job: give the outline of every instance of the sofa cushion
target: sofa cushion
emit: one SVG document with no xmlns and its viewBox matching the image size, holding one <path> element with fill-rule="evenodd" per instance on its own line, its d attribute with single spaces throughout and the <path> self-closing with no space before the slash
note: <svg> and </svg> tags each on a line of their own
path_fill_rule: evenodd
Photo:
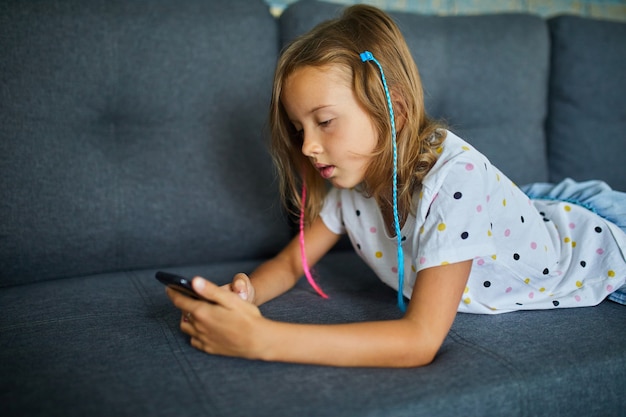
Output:
<svg viewBox="0 0 626 417">
<path fill-rule="evenodd" d="M 572 16 L 560 16 L 549 21 L 552 43 L 552 58 L 550 80 L 550 94 L 548 132 L 549 138 L 550 178 L 554 183 L 568 176 L 576 180 L 603 179 L 615 188 L 626 192 L 626 164 L 623 159 L 626 154 L 626 51 L 624 44 L 626 37 L 626 23 L 592 19 Z"/>
<path fill-rule="evenodd" d="M 444 118 L 453 130 L 474 145 L 513 180 L 521 184 L 536 181 L 545 181 L 548 177 L 544 127 L 547 111 L 546 99 L 547 95 L 549 54 L 549 39 L 546 22 L 538 17 L 518 14 L 470 16 L 427 16 L 410 13 L 390 12 L 405 37 L 420 71 L 425 91 L 425 104 L 428 113 L 437 118 Z M 316 1 L 301 1 L 289 7 L 280 18 L 282 44 L 312 28 L 316 23 L 339 16 L 342 6 Z"/>
<path fill-rule="evenodd" d="M 188 338 L 179 330 L 180 312 L 169 303 L 161 284 L 154 279 L 154 269 L 50 281 L 0 290 L 3 313 L 0 317 L 0 396 L 4 416 L 88 417 L 129 416 L 337 416 L 530 416 L 621 415 L 621 399 L 626 388 L 625 307 L 607 301 L 594 308 L 509 313 L 495 316 L 459 314 L 435 361 L 427 367 L 408 369 L 343 368 L 262 362 L 208 355 L 190 347 Z M 262 306 L 262 313 L 270 319 L 304 323 L 338 323 L 399 318 L 402 314 L 395 304 L 395 292 L 381 283 L 355 253 L 335 253 L 327 256 L 318 267 L 319 283 L 331 297 L 324 301 L 302 280 L 291 292 Z M 198 273 L 225 284 L 234 272 L 251 270 L 256 262 L 232 262 L 172 269 L 189 277 Z"/>
<path fill-rule="evenodd" d="M 266 148 L 265 128 L 278 42 L 278 28 L 264 1 L 227 0 L 209 1 L 199 0 L 138 2 L 118 0 L 95 0 L 82 7 L 83 0 L 40 2 L 16 0 L 0 3 L 0 34 L 2 53 L 0 68 L 0 286 L 50 278 L 125 269 L 263 257 L 275 252 L 289 239 L 290 230 L 281 213 L 271 160 Z"/>
</svg>

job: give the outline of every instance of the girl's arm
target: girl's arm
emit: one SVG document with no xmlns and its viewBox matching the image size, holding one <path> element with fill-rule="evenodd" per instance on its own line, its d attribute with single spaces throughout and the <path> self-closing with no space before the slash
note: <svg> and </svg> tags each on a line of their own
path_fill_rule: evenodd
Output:
<svg viewBox="0 0 626 417">
<path fill-rule="evenodd" d="M 245 274 L 237 274 L 234 278 L 232 283 L 227 285 L 231 290 L 237 293 L 245 292 L 244 299 L 258 306 L 284 293 L 293 287 L 303 274 L 299 238 L 297 235 L 286 247 L 273 258 L 260 265 L 248 278 Z M 339 240 L 340 236 L 330 231 L 319 216 L 305 232 L 305 246 L 308 265 L 312 266 L 320 260 Z"/>
<path fill-rule="evenodd" d="M 459 263 L 430 268 L 419 272 L 408 309 L 404 317 L 397 320 L 333 325 L 311 325 L 276 322 L 262 317 L 256 306 L 241 300 L 236 294 L 218 287 L 203 279 L 194 279 L 193 284 L 196 291 L 216 304 L 198 302 L 167 290 L 176 307 L 191 314 L 189 321 L 180 323 L 182 330 L 191 336 L 191 345 L 208 353 L 274 361 L 343 366 L 413 367 L 428 364 L 433 360 L 452 324 L 471 269 L 471 260 Z"/>
</svg>

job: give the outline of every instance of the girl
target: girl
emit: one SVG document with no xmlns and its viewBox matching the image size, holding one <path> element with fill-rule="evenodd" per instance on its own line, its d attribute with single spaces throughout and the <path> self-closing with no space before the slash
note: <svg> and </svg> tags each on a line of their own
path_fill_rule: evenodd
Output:
<svg viewBox="0 0 626 417">
<path fill-rule="evenodd" d="M 200 302 L 168 289 L 168 296 L 183 313 L 180 329 L 191 337 L 191 345 L 209 353 L 257 359 L 343 366 L 409 367 L 430 364 L 448 333 L 457 312 L 499 313 L 523 309 L 541 309 L 595 305 L 626 283 L 626 261 L 620 248 L 626 247 L 626 235 L 620 228 L 579 205 L 551 199 L 532 201 L 473 147 L 424 114 L 422 85 L 407 45 L 394 22 L 380 10 L 364 5 L 348 7 L 341 18 L 322 24 L 292 43 L 283 53 L 277 65 L 271 107 L 272 148 L 286 202 L 300 208 L 301 233 L 275 257 L 258 267 L 251 275 L 237 274 L 230 285 L 221 288 L 197 276 L 192 282 L 196 292 L 214 303 Z M 277 322 L 263 318 L 256 307 L 289 290 L 303 274 L 334 246 L 343 232 L 348 234 L 356 251 L 386 284 L 398 289 L 400 308 L 405 309 L 403 295 L 411 299 L 404 316 L 399 320 L 333 325 L 308 325 Z M 626 207 L 624 193 L 602 192 L 602 198 L 623 199 L 615 207 Z M 538 187 L 543 195 L 562 197 L 558 191 Z M 326 295 L 311 281 L 321 295 Z"/>
</svg>

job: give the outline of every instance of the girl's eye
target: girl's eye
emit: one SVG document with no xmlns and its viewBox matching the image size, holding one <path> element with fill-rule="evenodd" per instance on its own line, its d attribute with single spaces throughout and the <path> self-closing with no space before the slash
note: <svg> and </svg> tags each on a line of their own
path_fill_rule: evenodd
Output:
<svg viewBox="0 0 626 417">
<path fill-rule="evenodd" d="M 330 120 L 323 121 L 319 123 L 319 126 L 323 127 L 327 127 L 332 121 L 332 119 L 328 119 Z"/>
</svg>

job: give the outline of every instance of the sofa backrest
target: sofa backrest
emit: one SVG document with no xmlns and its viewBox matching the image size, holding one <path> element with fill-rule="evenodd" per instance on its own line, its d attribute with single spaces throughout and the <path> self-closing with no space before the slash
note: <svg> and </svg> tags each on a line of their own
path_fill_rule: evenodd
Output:
<svg viewBox="0 0 626 417">
<path fill-rule="evenodd" d="M 433 117 L 444 119 L 454 131 L 474 145 L 515 182 L 520 184 L 548 180 L 548 165 L 544 124 L 547 116 L 547 96 L 549 68 L 549 36 L 546 21 L 536 16 L 518 14 L 469 16 L 430 16 L 399 12 L 390 12 L 403 34 L 418 66 L 424 87 L 426 111 Z M 312 28 L 315 24 L 338 16 L 344 6 L 322 2 L 305 0 L 290 6 L 281 17 L 281 40 L 283 44 Z"/>
<path fill-rule="evenodd" d="M 100 1 L 70 0 L 50 2 L 11 0 L 0 2 L 0 286 L 51 278 L 118 270 L 260 258 L 275 252 L 290 238 L 290 228 L 282 215 L 272 164 L 266 148 L 266 124 L 272 78 L 279 43 L 277 25 L 263 0 Z"/>
<path fill-rule="evenodd" d="M 550 115 L 547 126 L 549 138 L 550 179 L 556 182 L 568 176 L 578 180 L 603 179 L 617 190 L 626 191 L 626 164 L 624 158 L 626 154 L 626 23 L 592 19 L 573 16 L 561 16 L 549 20 L 552 48 L 550 95 Z"/>
</svg>

